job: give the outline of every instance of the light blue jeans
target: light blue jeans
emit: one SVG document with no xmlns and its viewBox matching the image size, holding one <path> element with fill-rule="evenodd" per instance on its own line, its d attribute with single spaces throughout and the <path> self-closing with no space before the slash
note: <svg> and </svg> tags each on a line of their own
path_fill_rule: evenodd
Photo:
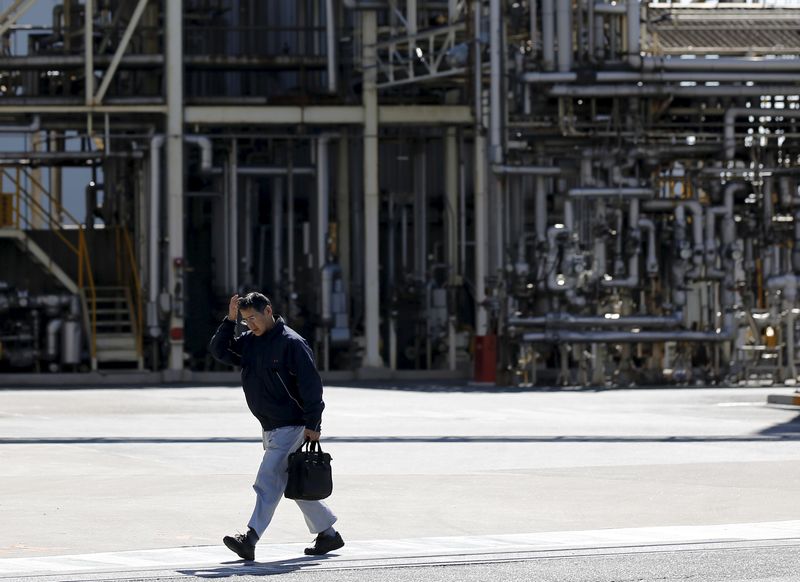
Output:
<svg viewBox="0 0 800 582">
<path fill-rule="evenodd" d="M 264 455 L 253 487 L 256 493 L 256 504 L 248 525 L 260 538 L 266 530 L 271 521 L 277 506 L 283 496 L 288 477 L 287 471 L 289 454 L 297 449 L 304 442 L 304 426 L 287 426 L 263 433 Z M 324 502 L 318 501 L 295 500 L 303 514 L 310 532 L 314 534 L 324 531 L 334 524 L 337 518 Z"/>
</svg>

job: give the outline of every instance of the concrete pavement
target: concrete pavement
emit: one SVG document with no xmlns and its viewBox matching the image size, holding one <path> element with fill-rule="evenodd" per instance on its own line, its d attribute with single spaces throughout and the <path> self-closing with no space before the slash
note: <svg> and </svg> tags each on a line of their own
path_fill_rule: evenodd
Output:
<svg viewBox="0 0 800 582">
<path fill-rule="evenodd" d="M 787 539 L 799 537 L 800 505 L 795 500 L 800 474 L 800 429 L 796 411 L 765 406 L 766 394 L 792 393 L 794 389 L 758 388 L 533 392 L 416 385 L 396 389 L 326 388 L 325 447 L 334 456 L 335 492 L 329 503 L 340 516 L 339 528 L 349 543 L 340 555 L 344 561 L 368 554 L 376 540 L 404 540 L 400 554 L 375 554 L 385 560 L 407 560 L 424 543 L 443 556 L 441 547 L 422 538 L 446 538 L 466 555 L 484 553 L 486 541 L 514 534 L 558 541 L 561 531 L 594 532 L 620 528 L 632 531 L 631 543 L 647 543 L 647 528 L 679 527 L 690 542 L 689 528 L 749 524 L 783 523 Z M 246 409 L 240 388 L 208 388 L 47 391 L 41 390 L 0 390 L 0 577 L 32 573 L 38 557 L 78 569 L 84 558 L 55 557 L 106 553 L 124 570 L 130 552 L 166 550 L 165 556 L 194 554 L 199 568 L 231 558 L 218 542 L 222 535 L 243 529 L 252 507 L 251 484 L 261 455 L 258 427 Z M 258 552 L 279 552 L 278 562 L 311 540 L 297 508 L 284 501 Z M 547 549 L 529 542 L 526 552 Z M 94 564 L 109 564 L 95 555 Z"/>
</svg>

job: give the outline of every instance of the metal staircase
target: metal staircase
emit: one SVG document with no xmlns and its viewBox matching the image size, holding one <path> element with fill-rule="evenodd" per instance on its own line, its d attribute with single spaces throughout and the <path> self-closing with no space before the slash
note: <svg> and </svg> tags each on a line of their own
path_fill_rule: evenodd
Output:
<svg viewBox="0 0 800 582">
<path fill-rule="evenodd" d="M 115 261 L 117 269 L 117 286 L 96 285 L 88 248 L 87 229 L 54 199 L 26 168 L 17 167 L 15 173 L 5 168 L 1 175 L 15 184 L 15 192 L 10 194 L 2 193 L 3 205 L 0 220 L 0 238 L 12 239 L 22 251 L 53 276 L 71 293 L 79 295 L 82 306 L 84 330 L 87 337 L 92 369 L 97 370 L 100 365 L 135 366 L 141 370 L 144 365 L 143 355 L 141 286 L 130 236 L 124 227 L 113 228 L 115 239 Z M 59 238 L 77 261 L 77 281 L 42 248 L 30 234 L 37 230 L 48 230 Z M 22 184 L 25 180 L 39 192 L 36 196 Z M 71 228 L 65 228 L 63 220 L 71 221 Z"/>
<path fill-rule="evenodd" d="M 135 317 L 136 310 L 129 288 L 118 286 L 104 286 L 94 288 L 94 298 L 84 290 L 80 293 L 86 318 L 85 325 L 89 327 L 88 319 L 94 315 L 95 367 L 107 364 L 135 364 L 138 369 L 143 369 L 144 362 L 139 344 L 138 322 Z"/>
</svg>

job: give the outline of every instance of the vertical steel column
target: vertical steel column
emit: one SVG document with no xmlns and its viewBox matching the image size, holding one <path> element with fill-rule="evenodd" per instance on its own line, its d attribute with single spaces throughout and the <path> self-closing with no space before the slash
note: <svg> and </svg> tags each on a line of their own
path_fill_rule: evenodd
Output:
<svg viewBox="0 0 800 582">
<path fill-rule="evenodd" d="M 488 252 L 486 182 L 486 165 L 487 161 L 486 142 L 484 134 L 482 103 L 482 87 L 480 34 L 482 18 L 481 11 L 481 1 L 473 0 L 474 31 L 475 35 L 474 52 L 474 83 L 475 101 L 474 172 L 475 272 L 474 277 L 476 312 L 476 326 L 475 335 L 480 336 L 485 336 L 488 330 L 488 319 L 484 302 L 486 297 L 485 292 L 485 281 L 487 270 Z"/>
<path fill-rule="evenodd" d="M 94 80 L 93 45 L 93 26 L 94 0 L 84 0 L 84 18 L 85 22 L 84 29 L 84 56 L 85 60 L 84 64 L 85 82 L 85 104 L 91 107 L 94 97 Z"/>
<path fill-rule="evenodd" d="M 503 40 L 503 21 L 502 0 L 491 0 L 490 7 L 490 105 L 489 110 L 490 160 L 492 164 L 502 164 L 504 157 L 503 146 L 504 142 L 503 125 L 504 113 L 503 84 L 506 62 Z M 504 248 L 503 237 L 505 230 L 503 226 L 505 211 L 505 182 L 501 174 L 495 174 L 490 177 L 492 202 L 490 208 L 492 215 L 494 227 L 492 249 L 493 269 L 502 269 Z"/>
<path fill-rule="evenodd" d="M 447 260 L 448 270 L 448 284 L 454 286 L 457 282 L 459 273 L 458 268 L 458 227 L 459 169 L 457 132 L 455 127 L 448 127 L 445 131 L 445 184 L 446 206 L 445 211 Z M 456 320 L 452 306 L 448 314 L 448 361 L 449 369 L 456 370 L 456 332 L 455 328 Z"/>
<path fill-rule="evenodd" d="M 378 136 L 377 61 L 376 47 L 377 37 L 377 19 L 375 11 L 369 10 L 361 12 L 362 54 L 363 81 L 362 90 L 362 101 L 364 109 L 364 202 L 364 214 L 365 236 L 364 246 L 365 308 L 365 354 L 363 367 L 383 367 L 384 364 L 379 350 L 380 336 L 380 312 L 379 235 L 379 211 Z"/>
<path fill-rule="evenodd" d="M 445 214 L 447 259 L 448 269 L 448 277 L 450 284 L 454 284 L 458 271 L 458 240 L 459 174 L 457 131 L 455 127 L 448 127 L 445 131 L 445 185 L 446 203 Z"/>
<path fill-rule="evenodd" d="M 171 0 L 165 3 L 166 17 L 166 64 L 164 74 L 166 80 L 167 110 L 167 137 L 166 141 L 169 250 L 168 288 L 172 298 L 172 306 L 170 331 L 169 370 L 183 370 L 184 288 L 185 284 L 183 280 L 184 242 L 184 171 L 183 122 L 183 0 Z"/>
</svg>

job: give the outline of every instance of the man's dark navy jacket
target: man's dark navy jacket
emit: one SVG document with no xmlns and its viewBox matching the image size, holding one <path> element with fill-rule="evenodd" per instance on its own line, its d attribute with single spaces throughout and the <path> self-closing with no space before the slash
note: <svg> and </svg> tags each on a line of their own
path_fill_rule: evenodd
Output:
<svg viewBox="0 0 800 582">
<path fill-rule="evenodd" d="M 322 384 L 313 359 L 313 355 L 306 341 L 297 333 L 286 325 L 284 319 L 277 315 L 274 327 L 259 337 L 248 331 L 235 338 L 235 323 L 226 318 L 219 327 L 209 343 L 209 352 L 220 362 L 241 367 L 242 383 L 247 403 L 251 411 L 260 422 L 265 432 L 284 426 L 301 425 L 319 432 L 324 404 L 322 397 Z"/>
</svg>

